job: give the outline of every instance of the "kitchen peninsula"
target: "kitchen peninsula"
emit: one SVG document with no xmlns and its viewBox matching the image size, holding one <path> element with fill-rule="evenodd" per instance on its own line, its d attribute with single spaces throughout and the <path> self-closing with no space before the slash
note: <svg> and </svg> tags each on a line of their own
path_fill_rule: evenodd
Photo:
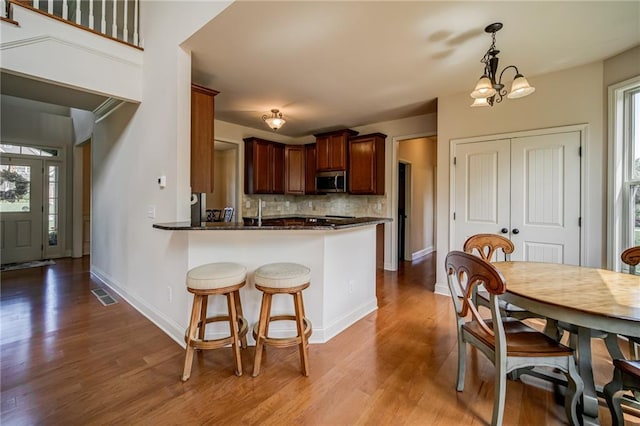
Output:
<svg viewBox="0 0 640 426">
<path fill-rule="evenodd" d="M 240 263 L 247 267 L 248 272 L 247 285 L 240 290 L 244 314 L 251 326 L 257 322 L 262 294 L 253 287 L 253 272 L 263 264 L 275 262 L 293 262 L 303 264 L 311 268 L 311 285 L 304 293 L 306 316 L 312 321 L 313 329 L 310 343 L 324 343 L 363 317 L 377 309 L 376 288 L 376 225 L 392 220 L 374 217 L 354 218 L 301 216 L 271 217 L 261 218 L 262 225 L 258 226 L 256 218 L 245 218 L 245 223 L 204 222 L 194 227 L 188 222 L 162 223 L 152 225 L 159 230 L 186 232 L 188 241 L 188 269 L 207 263 L 228 261 Z M 274 297 L 272 311 L 274 315 L 293 311 L 291 297 Z M 273 336 L 294 334 L 294 323 L 278 322 L 269 327 Z M 210 311 L 220 312 L 226 309 L 222 297 L 210 301 Z"/>
</svg>

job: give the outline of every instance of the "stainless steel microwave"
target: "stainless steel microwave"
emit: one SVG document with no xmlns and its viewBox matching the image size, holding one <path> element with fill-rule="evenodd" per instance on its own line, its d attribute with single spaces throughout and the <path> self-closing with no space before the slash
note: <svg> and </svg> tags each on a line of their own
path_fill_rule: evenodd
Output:
<svg viewBox="0 0 640 426">
<path fill-rule="evenodd" d="M 346 171 L 330 171 L 328 172 L 318 172 L 316 175 L 316 193 L 334 193 L 347 192 L 347 178 Z"/>
</svg>

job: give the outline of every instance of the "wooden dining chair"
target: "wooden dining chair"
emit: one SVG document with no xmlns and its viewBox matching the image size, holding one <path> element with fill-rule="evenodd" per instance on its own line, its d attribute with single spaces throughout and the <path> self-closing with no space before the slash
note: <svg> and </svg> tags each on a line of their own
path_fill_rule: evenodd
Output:
<svg viewBox="0 0 640 426">
<path fill-rule="evenodd" d="M 629 274 L 636 275 L 640 274 L 640 271 L 637 271 L 637 266 L 640 262 L 640 246 L 637 246 L 628 248 L 622 252 L 621 257 L 622 262 L 629 266 Z M 640 352 L 639 348 L 640 344 L 640 338 L 636 337 L 627 337 L 629 341 L 629 346 L 630 358 L 636 360 L 640 359 Z"/>
<path fill-rule="evenodd" d="M 503 420 L 506 389 L 507 374 L 520 369 L 524 375 L 533 367 L 541 366 L 560 369 L 566 374 L 568 383 L 565 398 L 565 409 L 568 420 L 575 425 L 579 424 L 577 412 L 577 404 L 584 387 L 576 368 L 573 350 L 559 343 L 542 333 L 528 326 L 516 318 L 504 317 L 499 306 L 499 296 L 505 292 L 507 285 L 501 273 L 490 263 L 470 254 L 459 251 L 452 251 L 446 256 L 445 265 L 454 307 L 457 317 L 458 357 L 457 391 L 463 391 L 466 366 L 466 350 L 467 344 L 474 346 L 487 356 L 496 368 L 492 425 L 501 425 Z M 482 284 L 489 293 L 491 319 L 484 319 L 480 314 L 472 296 L 474 288 Z"/>
<path fill-rule="evenodd" d="M 506 261 L 510 260 L 510 256 L 514 251 L 514 244 L 509 239 L 497 234 L 475 234 L 470 237 L 464 242 L 463 251 L 470 254 L 475 254 L 484 260 L 490 262 L 497 260 L 502 260 Z M 524 309 L 500 299 L 499 300 L 499 306 L 504 315 L 514 317 L 519 319 L 532 318 L 540 318 L 541 316 L 530 312 Z M 476 289 L 474 296 L 476 305 L 479 306 L 489 307 L 489 293 L 483 289 Z M 502 256 L 499 255 L 502 251 Z"/>
<path fill-rule="evenodd" d="M 623 391 L 631 391 L 640 396 L 640 360 L 629 360 L 617 359 L 613 361 L 614 369 L 614 373 L 613 380 L 605 386 L 603 391 L 612 417 L 612 424 L 615 426 L 624 426 L 624 420 L 620 403 Z"/>
</svg>

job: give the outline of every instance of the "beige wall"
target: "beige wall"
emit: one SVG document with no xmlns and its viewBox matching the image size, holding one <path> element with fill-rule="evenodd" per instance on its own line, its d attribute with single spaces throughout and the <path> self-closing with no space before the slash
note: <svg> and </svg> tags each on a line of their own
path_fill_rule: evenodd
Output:
<svg viewBox="0 0 640 426">
<path fill-rule="evenodd" d="M 606 182 L 606 145 L 603 139 L 603 62 L 597 62 L 582 66 L 540 76 L 527 76 L 536 91 L 532 96 L 515 100 L 507 100 L 491 108 L 470 108 L 471 100 L 468 93 L 475 82 L 469 81 L 469 90 L 439 99 L 438 108 L 438 127 L 437 218 L 438 228 L 436 237 L 438 257 L 438 265 L 442 265 L 448 250 L 461 248 L 449 246 L 450 232 L 449 202 L 450 194 L 450 142 L 454 139 L 587 123 L 588 128 L 583 147 L 583 175 L 587 178 L 583 181 L 584 205 L 583 217 L 585 257 L 581 264 L 599 267 L 604 265 L 605 258 L 604 241 L 605 236 Z M 437 284 L 439 289 L 446 289 L 446 280 L 442 268 L 438 268 Z"/>
<path fill-rule="evenodd" d="M 428 253 L 434 250 L 434 241 L 435 175 L 436 149 L 437 137 L 432 137 L 403 140 L 398 143 L 398 161 L 410 164 L 411 175 L 409 176 L 411 189 L 407 215 L 407 249 L 404 254 L 408 259 L 415 258 Z"/>
<path fill-rule="evenodd" d="M 207 195 L 207 209 L 220 209 L 226 207 L 234 207 L 237 211 L 239 207 L 235 205 L 235 197 L 237 189 L 236 169 L 237 153 L 237 149 L 230 149 L 226 150 L 219 150 L 215 151 L 214 164 L 214 192 Z"/>
</svg>

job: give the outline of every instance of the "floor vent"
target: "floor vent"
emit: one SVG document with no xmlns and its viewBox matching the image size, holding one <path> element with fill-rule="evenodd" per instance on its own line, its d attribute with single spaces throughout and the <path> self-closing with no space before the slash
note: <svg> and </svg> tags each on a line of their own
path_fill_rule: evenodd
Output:
<svg viewBox="0 0 640 426">
<path fill-rule="evenodd" d="M 108 292 L 103 289 L 97 288 L 99 289 L 95 289 L 91 290 L 91 291 L 104 306 L 112 305 L 113 304 L 117 303 L 117 300 L 112 297 Z"/>
</svg>

